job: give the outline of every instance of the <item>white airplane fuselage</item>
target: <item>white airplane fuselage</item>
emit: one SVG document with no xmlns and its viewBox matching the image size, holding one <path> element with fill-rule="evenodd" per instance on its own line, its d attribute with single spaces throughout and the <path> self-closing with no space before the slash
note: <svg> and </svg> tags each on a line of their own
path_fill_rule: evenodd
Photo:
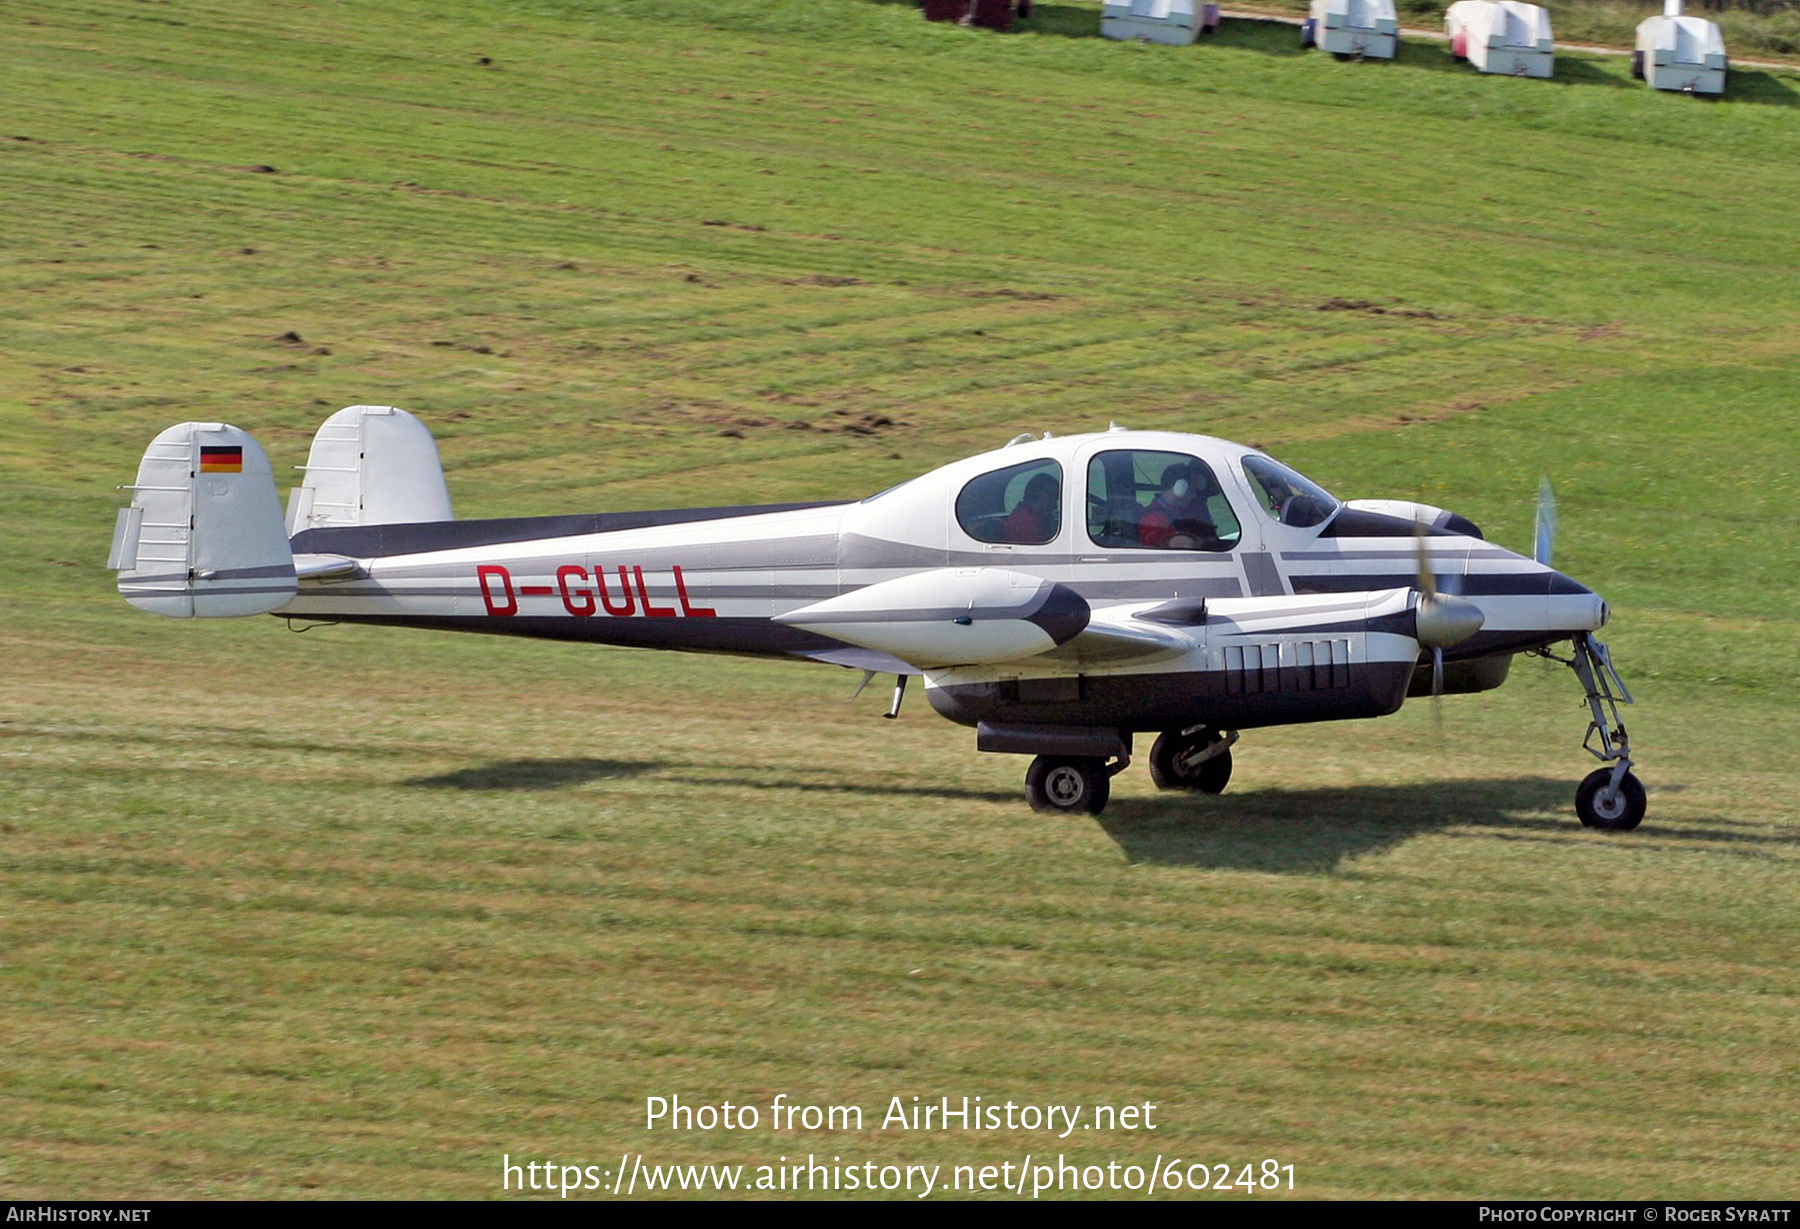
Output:
<svg viewBox="0 0 1800 1229">
<path fill-rule="evenodd" d="M 1259 452 L 1205 436 L 1121 431 L 1026 443 L 955 463 L 861 502 L 762 510 L 732 509 L 307 529 L 293 536 L 295 557 L 338 556 L 357 561 L 354 572 L 304 582 L 279 615 L 300 619 L 388 623 L 623 645 L 814 659 L 898 673 L 923 673 L 935 708 L 965 725 L 992 720 L 1153 730 L 1203 722 L 1229 728 L 1381 714 L 1398 707 L 1420 661 L 1420 641 L 1407 632 L 1404 597 L 1418 582 L 1421 551 L 1440 588 L 1480 608 L 1481 630 L 1446 651 L 1455 691 L 1497 685 L 1509 657 L 1603 625 L 1607 609 L 1595 594 L 1552 569 L 1472 535 L 1347 505 L 1312 525 L 1285 524 L 1242 466 Z M 1196 457 L 1217 477 L 1213 516 L 1236 520 L 1234 540 L 1205 549 L 1166 549 L 1095 538 L 1095 496 L 1083 481 L 1129 449 L 1134 455 Z M 1044 542 L 985 541 L 956 503 L 984 474 L 1059 467 L 1065 491 Z M 1080 599 L 1089 617 L 1130 634 L 1136 614 L 1186 602 L 1191 609 L 1142 621 L 1148 634 L 1177 625 L 1181 639 L 1156 650 L 1121 655 L 1118 645 L 1081 647 L 1072 606 L 1053 629 L 1030 625 L 1028 581 Z M 806 619 L 806 609 L 880 585 L 892 609 Z M 958 577 L 979 586 L 979 577 L 1014 577 L 989 593 L 946 600 Z M 1019 643 L 1006 652 L 980 639 L 1006 635 Z"/>
</svg>

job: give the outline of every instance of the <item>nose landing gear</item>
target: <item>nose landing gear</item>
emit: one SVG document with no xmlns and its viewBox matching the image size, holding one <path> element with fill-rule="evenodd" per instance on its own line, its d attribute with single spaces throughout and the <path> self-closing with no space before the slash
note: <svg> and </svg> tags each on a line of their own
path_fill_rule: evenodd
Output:
<svg viewBox="0 0 1800 1229">
<path fill-rule="evenodd" d="M 1583 748 L 1609 766 L 1595 770 L 1583 780 L 1576 794 L 1576 809 L 1582 825 L 1603 830 L 1626 831 L 1639 827 L 1646 810 L 1646 790 L 1633 773 L 1628 736 L 1620 712 L 1620 706 L 1632 704 L 1632 698 L 1612 664 L 1606 646 L 1585 632 L 1573 636 L 1573 658 L 1560 659 L 1544 649 L 1538 653 L 1571 667 L 1582 684 L 1592 716 Z"/>
</svg>

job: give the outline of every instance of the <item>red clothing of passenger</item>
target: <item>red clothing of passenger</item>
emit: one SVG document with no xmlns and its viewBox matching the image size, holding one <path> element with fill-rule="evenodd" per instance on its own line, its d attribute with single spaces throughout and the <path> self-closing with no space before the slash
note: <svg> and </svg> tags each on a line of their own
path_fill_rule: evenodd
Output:
<svg viewBox="0 0 1800 1229">
<path fill-rule="evenodd" d="M 1022 501 L 1003 521 L 1000 530 L 1000 540 L 1005 543 L 1022 544 L 1038 544 L 1046 542 L 1054 535 L 1054 528 L 1049 519 L 1028 503 Z"/>
</svg>

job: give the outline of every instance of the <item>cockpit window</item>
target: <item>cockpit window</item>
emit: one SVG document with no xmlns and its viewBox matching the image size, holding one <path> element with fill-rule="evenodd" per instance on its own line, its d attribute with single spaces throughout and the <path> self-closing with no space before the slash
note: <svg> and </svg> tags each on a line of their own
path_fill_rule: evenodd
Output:
<svg viewBox="0 0 1800 1229">
<path fill-rule="evenodd" d="M 1013 466 L 976 477 L 964 486 L 955 503 L 956 518 L 963 531 L 976 541 L 998 544 L 1043 545 L 1053 540 L 1061 530 L 1063 474 L 1059 462 L 1046 459 Z"/>
<path fill-rule="evenodd" d="M 1296 471 L 1267 457 L 1253 454 L 1243 457 L 1242 468 L 1264 512 L 1273 519 L 1293 527 L 1306 528 L 1322 524 L 1338 510 L 1339 501 Z"/>
<path fill-rule="evenodd" d="M 1088 465 L 1087 526 L 1090 539 L 1098 546 L 1211 551 L 1230 551 L 1241 539 L 1241 526 L 1210 467 L 1191 455 L 1151 450 L 1117 450 L 1098 453 Z"/>
</svg>

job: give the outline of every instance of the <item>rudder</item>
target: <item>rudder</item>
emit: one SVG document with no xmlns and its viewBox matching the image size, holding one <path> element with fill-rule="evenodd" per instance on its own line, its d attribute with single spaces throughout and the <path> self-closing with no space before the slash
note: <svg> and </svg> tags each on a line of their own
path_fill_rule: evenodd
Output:
<svg viewBox="0 0 1800 1229">
<path fill-rule="evenodd" d="M 434 439 L 419 418 L 397 407 L 357 405 L 334 412 L 318 429 L 310 450 L 303 483 L 291 492 L 286 524 L 290 535 L 314 528 L 447 521 L 454 518 Z"/>
<path fill-rule="evenodd" d="M 267 455 L 250 434 L 228 424 L 188 422 L 166 429 L 149 446 L 140 465 L 131 506 L 120 511 L 107 567 L 117 569 L 120 593 L 135 607 L 170 617 L 229 617 L 272 612 L 287 604 L 297 592 L 297 576 Z"/>
</svg>

